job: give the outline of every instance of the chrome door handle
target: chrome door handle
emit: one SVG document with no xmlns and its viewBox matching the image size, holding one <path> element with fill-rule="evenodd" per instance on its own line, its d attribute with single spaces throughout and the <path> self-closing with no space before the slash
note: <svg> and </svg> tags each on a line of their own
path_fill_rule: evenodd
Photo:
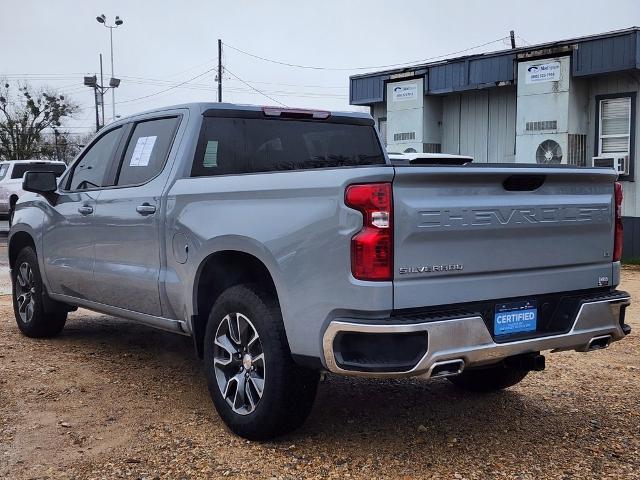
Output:
<svg viewBox="0 0 640 480">
<path fill-rule="evenodd" d="M 78 212 L 83 215 L 88 215 L 93 213 L 93 207 L 85 205 L 78 208 Z"/>
<path fill-rule="evenodd" d="M 153 214 L 157 211 L 155 206 L 145 202 L 145 203 L 136 207 L 136 211 L 140 214 L 144 216 L 148 215 Z"/>
</svg>

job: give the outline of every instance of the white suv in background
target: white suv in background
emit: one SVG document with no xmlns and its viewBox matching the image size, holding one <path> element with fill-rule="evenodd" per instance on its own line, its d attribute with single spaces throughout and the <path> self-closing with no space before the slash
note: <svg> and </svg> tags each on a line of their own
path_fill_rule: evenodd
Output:
<svg viewBox="0 0 640 480">
<path fill-rule="evenodd" d="M 23 176 L 26 171 L 53 171 L 59 177 L 66 170 L 66 164 L 60 161 L 38 160 L 11 160 L 0 162 L 0 217 L 8 219 L 19 197 L 23 194 L 22 185 Z"/>
</svg>

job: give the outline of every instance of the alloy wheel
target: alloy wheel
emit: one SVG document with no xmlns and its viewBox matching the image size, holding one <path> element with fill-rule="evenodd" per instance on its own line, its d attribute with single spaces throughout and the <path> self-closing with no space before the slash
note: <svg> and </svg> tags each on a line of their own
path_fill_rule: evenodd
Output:
<svg viewBox="0 0 640 480">
<path fill-rule="evenodd" d="M 260 338 L 254 326 L 247 316 L 241 313 L 235 312 L 225 316 L 217 327 L 214 343 L 214 369 L 218 387 L 225 400 L 235 413 L 242 415 L 248 415 L 254 411 L 263 395 L 265 380 L 265 359 Z"/>
<path fill-rule="evenodd" d="M 34 314 L 35 306 L 36 287 L 33 270 L 28 262 L 23 262 L 19 267 L 16 276 L 16 299 L 18 307 L 18 312 L 23 323 L 29 323 L 32 319 Z"/>
</svg>

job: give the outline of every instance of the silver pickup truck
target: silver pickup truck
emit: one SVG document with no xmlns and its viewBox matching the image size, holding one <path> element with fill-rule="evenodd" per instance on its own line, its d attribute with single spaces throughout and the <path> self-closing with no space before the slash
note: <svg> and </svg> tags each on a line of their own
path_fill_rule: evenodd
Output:
<svg viewBox="0 0 640 480">
<path fill-rule="evenodd" d="M 544 369 L 543 351 L 593 351 L 625 337 L 631 329 L 623 322 L 630 295 L 615 288 L 620 278 L 622 193 L 613 170 L 556 166 L 472 164 L 452 165 L 429 161 L 392 163 L 383 150 L 370 115 L 201 103 L 162 109 L 123 119 L 102 130 L 58 181 L 53 172 L 27 172 L 22 186 L 31 193 L 18 202 L 8 242 L 16 323 L 30 337 L 50 337 L 62 331 L 68 312 L 79 306 L 192 337 L 197 354 L 203 358 L 211 397 L 221 417 L 234 433 L 250 439 L 266 439 L 300 427 L 312 408 L 320 372 L 381 378 L 411 376 L 449 378 L 456 386 L 471 391 L 497 390 L 517 384 L 532 370 Z"/>
</svg>

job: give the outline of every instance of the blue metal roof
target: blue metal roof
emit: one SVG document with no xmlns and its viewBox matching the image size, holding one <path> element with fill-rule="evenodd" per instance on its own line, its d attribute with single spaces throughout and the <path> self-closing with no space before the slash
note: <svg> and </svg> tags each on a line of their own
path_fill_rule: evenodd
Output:
<svg viewBox="0 0 640 480">
<path fill-rule="evenodd" d="M 424 78 L 425 94 L 433 95 L 505 85 L 516 83 L 517 77 L 515 60 L 562 54 L 572 54 L 572 76 L 580 77 L 640 69 L 640 27 L 627 29 L 608 33 L 490 53 L 456 58 L 438 62 L 379 72 L 350 76 L 350 104 L 355 105 L 367 105 L 385 101 L 385 83 L 396 76 L 401 77 L 411 76 Z"/>
<path fill-rule="evenodd" d="M 573 76 L 583 76 L 640 69 L 640 30 L 623 35 L 599 38 L 579 43 L 577 48 L 573 53 L 572 72 Z"/>
</svg>

